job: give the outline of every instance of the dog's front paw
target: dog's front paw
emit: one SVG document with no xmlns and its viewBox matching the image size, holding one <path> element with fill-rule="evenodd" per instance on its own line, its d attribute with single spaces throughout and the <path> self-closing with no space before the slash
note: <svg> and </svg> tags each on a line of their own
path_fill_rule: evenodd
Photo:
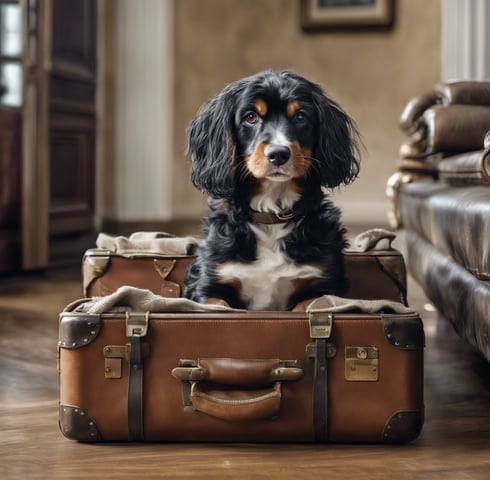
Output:
<svg viewBox="0 0 490 480">
<path fill-rule="evenodd" d="M 209 298 L 203 303 L 207 304 L 220 305 L 226 307 L 230 307 L 230 305 L 225 300 L 218 298 L 211 297 L 213 298 Z"/>
</svg>

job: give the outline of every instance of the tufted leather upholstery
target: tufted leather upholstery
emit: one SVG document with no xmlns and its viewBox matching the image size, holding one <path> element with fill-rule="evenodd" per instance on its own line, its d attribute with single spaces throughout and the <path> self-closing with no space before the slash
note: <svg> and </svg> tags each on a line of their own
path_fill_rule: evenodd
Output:
<svg viewBox="0 0 490 480">
<path fill-rule="evenodd" d="M 397 164 L 398 170 L 388 182 L 387 192 L 392 201 L 391 222 L 399 230 L 400 248 L 404 253 L 408 270 L 423 288 L 427 296 L 444 318 L 450 321 L 460 335 L 490 362 L 490 133 L 490 82 L 457 82 L 437 85 L 430 91 L 417 96 L 408 103 L 400 118 L 400 128 L 408 135 L 400 150 L 400 158 Z"/>
<path fill-rule="evenodd" d="M 436 248 L 415 232 L 408 230 L 403 230 L 398 233 L 402 243 L 402 248 L 412 276 L 422 285 L 429 300 L 436 306 L 438 311 L 445 319 L 450 321 L 459 335 L 479 351 L 490 362 L 490 281 L 480 281 L 463 267 Z"/>
<path fill-rule="evenodd" d="M 417 182 L 403 186 L 400 192 L 399 207 L 404 229 L 416 232 L 444 255 L 450 257 L 481 280 L 490 280 L 490 188 L 479 186 L 472 188 L 458 188 L 439 182 Z"/>
</svg>

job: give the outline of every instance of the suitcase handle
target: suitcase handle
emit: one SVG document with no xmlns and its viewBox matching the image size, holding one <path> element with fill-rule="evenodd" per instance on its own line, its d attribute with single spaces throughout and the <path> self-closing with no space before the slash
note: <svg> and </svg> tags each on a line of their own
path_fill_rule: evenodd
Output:
<svg viewBox="0 0 490 480">
<path fill-rule="evenodd" d="M 294 381 L 303 378 L 303 371 L 298 360 L 284 361 L 277 359 L 241 359 L 219 358 L 202 358 L 197 361 L 189 360 L 180 360 L 180 366 L 172 370 L 172 375 L 183 382 L 184 403 L 192 409 L 223 420 L 238 422 L 254 421 L 274 417 L 278 412 L 280 407 L 282 395 L 281 391 L 282 381 Z"/>
<path fill-rule="evenodd" d="M 303 371 L 298 360 L 260 359 L 205 358 L 200 358 L 197 362 L 192 360 L 181 360 L 180 366 L 172 370 L 172 375 L 180 380 L 213 382 L 230 386 L 253 387 L 258 387 L 270 385 L 276 381 L 294 381 L 303 378 Z"/>
<path fill-rule="evenodd" d="M 282 396 L 281 389 L 281 382 L 275 382 L 272 388 L 264 389 L 255 389 L 231 390 L 227 389 L 219 390 L 215 388 L 207 388 L 205 384 L 194 382 L 191 388 L 190 398 L 194 409 L 200 412 L 219 419 L 227 421 L 240 422 L 247 422 L 260 420 L 270 418 L 276 415 L 279 410 Z"/>
</svg>

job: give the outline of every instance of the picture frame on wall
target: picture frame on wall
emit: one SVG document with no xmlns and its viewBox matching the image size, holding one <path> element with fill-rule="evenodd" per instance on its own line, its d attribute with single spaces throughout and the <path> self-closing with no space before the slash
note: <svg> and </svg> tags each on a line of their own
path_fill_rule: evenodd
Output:
<svg viewBox="0 0 490 480">
<path fill-rule="evenodd" d="M 387 30 L 392 27 L 394 20 L 394 0 L 301 0 L 301 20 L 302 28 L 306 30 L 369 29 Z"/>
</svg>

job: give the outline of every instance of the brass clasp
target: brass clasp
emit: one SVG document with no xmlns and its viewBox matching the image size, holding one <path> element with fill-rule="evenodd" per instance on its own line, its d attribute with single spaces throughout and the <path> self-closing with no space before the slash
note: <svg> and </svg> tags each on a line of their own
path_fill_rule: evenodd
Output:
<svg viewBox="0 0 490 480">
<path fill-rule="evenodd" d="M 124 359 L 129 364 L 130 352 L 130 343 L 123 345 L 106 345 L 103 349 L 103 353 L 105 361 L 104 370 L 105 378 L 110 379 L 118 379 L 122 377 L 123 361 Z M 148 357 L 150 352 L 149 344 L 143 342 L 142 347 L 142 351 L 143 357 Z"/>
<path fill-rule="evenodd" d="M 117 379 L 122 377 L 122 361 L 124 358 L 128 361 L 129 355 L 130 344 L 124 345 L 108 345 L 104 347 L 103 352 L 105 360 L 104 370 L 105 378 Z"/>
<path fill-rule="evenodd" d="M 345 379 L 348 381 L 377 381 L 379 377 L 379 357 L 378 348 L 374 346 L 345 346 Z"/>
</svg>

